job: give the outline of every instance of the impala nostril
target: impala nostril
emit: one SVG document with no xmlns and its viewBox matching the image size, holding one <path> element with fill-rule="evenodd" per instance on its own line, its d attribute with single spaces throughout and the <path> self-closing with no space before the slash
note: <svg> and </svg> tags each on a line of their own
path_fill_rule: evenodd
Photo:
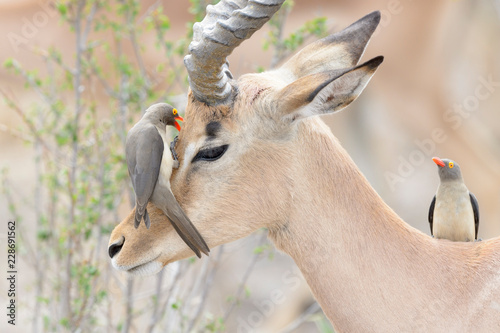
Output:
<svg viewBox="0 0 500 333">
<path fill-rule="evenodd" d="M 111 259 L 118 253 L 119 253 L 123 246 L 125 240 L 126 239 L 122 236 L 120 240 L 110 245 L 108 249 L 108 253 Z"/>
</svg>

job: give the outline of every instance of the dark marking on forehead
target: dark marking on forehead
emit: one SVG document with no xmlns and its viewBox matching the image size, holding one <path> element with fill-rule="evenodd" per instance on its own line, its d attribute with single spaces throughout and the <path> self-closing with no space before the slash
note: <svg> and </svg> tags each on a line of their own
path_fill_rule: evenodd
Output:
<svg viewBox="0 0 500 333">
<path fill-rule="evenodd" d="M 250 105 L 252 105 L 256 99 L 260 96 L 261 93 L 271 88 L 268 87 L 266 88 L 260 88 L 257 92 L 253 97 L 250 103 Z"/>
<path fill-rule="evenodd" d="M 219 122 L 215 121 L 212 121 L 206 125 L 206 135 L 209 137 L 214 137 L 216 136 L 218 131 L 221 129 L 221 125 Z"/>
</svg>

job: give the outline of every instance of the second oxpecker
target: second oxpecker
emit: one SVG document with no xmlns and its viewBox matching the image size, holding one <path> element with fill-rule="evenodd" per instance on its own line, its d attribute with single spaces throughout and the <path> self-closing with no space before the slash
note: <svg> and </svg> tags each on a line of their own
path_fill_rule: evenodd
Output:
<svg viewBox="0 0 500 333">
<path fill-rule="evenodd" d="M 449 159 L 441 159 L 435 156 L 433 160 L 438 167 L 440 182 L 439 186 L 430 206 L 428 218 L 430 224 L 431 234 L 436 238 L 441 238 L 448 239 L 452 241 L 472 241 L 477 238 L 479 223 L 479 210 L 476 198 L 467 188 L 464 183 L 459 165 L 455 162 Z"/>
</svg>

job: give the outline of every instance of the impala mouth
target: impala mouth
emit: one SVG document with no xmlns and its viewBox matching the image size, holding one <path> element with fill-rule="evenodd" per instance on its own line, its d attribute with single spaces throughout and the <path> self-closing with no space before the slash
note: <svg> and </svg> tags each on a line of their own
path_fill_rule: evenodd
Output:
<svg viewBox="0 0 500 333">
<path fill-rule="evenodd" d="M 159 255 L 153 259 L 144 263 L 139 264 L 135 266 L 122 266 L 117 264 L 115 258 L 112 259 L 112 265 L 117 269 L 121 271 L 125 271 L 125 272 L 134 276 L 148 276 L 153 275 L 159 272 L 163 268 L 163 264 L 157 260 L 159 257 Z"/>
<path fill-rule="evenodd" d="M 128 270 L 127 273 L 128 273 L 135 276 L 149 276 L 154 275 L 161 271 L 163 267 L 162 263 L 161 263 L 157 261 L 150 261 L 150 262 L 143 264 L 137 266 Z"/>
</svg>

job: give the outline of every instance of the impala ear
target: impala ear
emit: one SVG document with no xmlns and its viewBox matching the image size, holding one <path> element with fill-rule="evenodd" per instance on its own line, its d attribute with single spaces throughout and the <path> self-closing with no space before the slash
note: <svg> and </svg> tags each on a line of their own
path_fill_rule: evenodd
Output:
<svg viewBox="0 0 500 333">
<path fill-rule="evenodd" d="M 295 81 L 284 88 L 278 94 L 277 100 L 278 106 L 278 112 L 284 119 L 292 121 L 309 116 L 318 115 L 339 111 L 348 105 L 358 97 L 366 86 L 378 67 L 383 62 L 383 57 L 379 56 L 353 68 L 342 70 L 335 70 L 306 76 Z"/>
<path fill-rule="evenodd" d="M 282 65 L 281 69 L 289 71 L 296 79 L 308 75 L 327 71 L 336 68 L 349 68 L 357 65 L 371 37 L 379 23 L 381 18 L 380 11 L 375 11 L 360 19 L 343 30 L 308 45 Z"/>
</svg>

